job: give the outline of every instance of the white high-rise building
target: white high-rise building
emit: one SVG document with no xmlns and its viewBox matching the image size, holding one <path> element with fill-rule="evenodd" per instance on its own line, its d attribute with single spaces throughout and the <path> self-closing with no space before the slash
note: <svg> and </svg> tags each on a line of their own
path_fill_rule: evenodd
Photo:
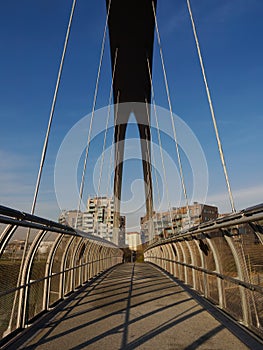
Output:
<svg viewBox="0 0 263 350">
<path fill-rule="evenodd" d="M 73 228 L 82 229 L 82 222 L 83 218 L 82 217 L 82 213 L 77 211 L 78 210 L 68 210 L 70 211 L 63 210 L 60 215 L 58 221 L 59 223 L 73 227 Z M 77 219 L 77 223 L 76 225 L 76 221 Z"/>
<path fill-rule="evenodd" d="M 127 235 L 127 239 L 129 248 L 130 250 L 134 250 L 136 251 L 138 246 L 142 244 L 141 235 L 141 233 L 137 232 L 129 232 L 125 235 Z"/>
<path fill-rule="evenodd" d="M 112 241 L 113 225 L 113 210 L 114 206 L 113 203 L 113 199 L 108 197 L 93 197 L 88 199 L 87 204 L 87 212 L 83 213 L 83 216 L 86 217 L 86 221 L 87 223 L 85 227 L 83 224 L 83 231 L 88 232 L 101 237 L 110 241 Z M 89 230 L 92 228 L 92 231 Z"/>
<path fill-rule="evenodd" d="M 75 227 L 77 216 L 77 228 L 81 230 L 90 234 L 98 236 L 112 242 L 113 240 L 113 223 L 114 207 L 113 198 L 109 197 L 90 197 L 87 201 L 87 208 L 85 212 L 79 212 L 78 215 L 76 210 L 64 211 L 61 214 L 59 218 L 59 222 L 70 226 Z M 121 228 L 123 235 L 125 240 L 125 217 L 121 216 Z"/>
<path fill-rule="evenodd" d="M 218 208 L 215 206 L 194 202 L 193 204 L 188 206 L 188 208 L 185 206 L 177 208 L 173 208 L 169 211 L 161 212 L 155 212 L 152 217 L 153 229 L 154 236 L 157 237 L 160 235 L 166 237 L 176 233 L 179 233 L 183 230 L 189 229 L 190 227 L 195 226 L 207 221 L 214 220 L 218 217 Z M 146 216 L 141 218 L 141 231 L 143 234 L 143 242 L 144 242 L 150 239 L 149 228 L 149 221 Z"/>
<path fill-rule="evenodd" d="M 84 212 L 83 214 L 82 212 L 82 230 L 91 234 L 93 233 L 93 214 L 88 212 Z"/>
</svg>

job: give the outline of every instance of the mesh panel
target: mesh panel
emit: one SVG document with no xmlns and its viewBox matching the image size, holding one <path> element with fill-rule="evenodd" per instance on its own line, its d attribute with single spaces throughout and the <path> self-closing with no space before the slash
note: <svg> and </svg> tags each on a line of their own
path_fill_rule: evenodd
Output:
<svg viewBox="0 0 263 350">
<path fill-rule="evenodd" d="M 5 224 L 0 223 L 0 236 L 1 234 L 5 229 L 5 228 L 9 225 Z"/>
<path fill-rule="evenodd" d="M 56 276 L 52 276 L 51 280 L 51 284 L 49 300 L 49 304 L 50 306 L 56 302 L 59 298 L 59 289 L 60 279 L 60 275 L 54 275 Z"/>
<path fill-rule="evenodd" d="M 190 241 L 189 240 L 188 244 L 192 253 L 193 257 L 192 265 L 199 267 L 202 267 L 201 258 L 198 247 L 197 246 L 194 240 Z M 196 290 L 202 293 L 204 292 L 202 274 L 202 272 L 195 270 L 194 269 L 193 274 L 195 277 L 195 286 Z"/>
<path fill-rule="evenodd" d="M 253 293 L 253 299 L 255 303 L 255 308 L 253 308 L 252 317 L 252 326 L 253 330 L 257 332 L 262 338 L 263 336 L 263 296 L 261 293 L 255 292 L 250 292 Z"/>
<path fill-rule="evenodd" d="M 76 270 L 75 273 L 75 280 L 74 282 L 75 288 L 82 284 L 81 278 L 82 280 L 83 278 L 83 272 L 84 266 L 80 266 L 81 265 L 84 263 L 84 255 L 86 247 L 86 244 L 83 242 L 80 247 L 77 254 L 76 262 L 76 266 L 79 266 Z"/>
<path fill-rule="evenodd" d="M 87 241 L 86 246 L 86 248 L 84 252 L 83 257 L 85 263 L 84 272 L 83 280 L 84 282 L 88 281 L 90 277 L 89 272 L 89 264 L 87 264 L 89 260 L 89 254 L 91 247 L 91 243 Z"/>
<path fill-rule="evenodd" d="M 225 298 L 226 311 L 232 315 L 235 318 L 240 321 L 242 321 L 243 317 L 240 290 L 240 289 L 244 287 L 239 287 L 239 286 L 228 281 L 223 280 L 223 282 Z"/>
<path fill-rule="evenodd" d="M 173 260 L 176 261 L 178 260 L 176 247 L 175 246 L 172 242 L 171 245 L 170 245 L 173 252 Z M 177 277 L 178 277 L 178 265 L 175 263 L 173 263 L 172 266 L 172 274 Z"/>
<path fill-rule="evenodd" d="M 193 253 L 194 258 L 195 262 L 194 266 L 202 267 L 201 257 L 200 252 L 195 242 L 195 240 L 194 242 L 193 240 L 189 242 L 190 247 Z"/>
<path fill-rule="evenodd" d="M 184 281 L 184 268 L 181 264 L 177 264 L 178 268 L 178 278 Z M 183 256 L 181 248 L 178 244 L 176 244 L 178 259 L 178 261 L 183 262 Z"/>
<path fill-rule="evenodd" d="M 15 296 L 15 292 L 13 292 L 6 295 L 0 297 L 0 311 L 1 309 L 0 316 L 0 338 L 8 334 L 8 333 L 16 328 L 17 310 L 17 304 L 16 302 L 16 306 L 13 310 L 13 305 Z M 9 324 L 12 319 L 16 322 L 11 322 L 11 324 Z M 13 317 L 10 316 L 13 315 Z"/>
<path fill-rule="evenodd" d="M 170 257 L 168 247 L 166 244 L 163 248 L 164 248 L 164 256 L 166 259 L 170 259 Z M 170 262 L 168 261 L 164 261 L 165 266 L 165 270 L 169 272 L 170 272 Z"/>
<path fill-rule="evenodd" d="M 6 239 L 8 232 L 13 235 L 4 247 L 0 260 L 0 339 L 6 336 L 17 328 L 25 325 L 42 311 L 46 304 L 44 298 L 50 281 L 50 286 L 49 305 L 51 305 L 59 299 L 61 292 L 63 272 L 65 272 L 65 293 L 71 292 L 74 285 L 77 286 L 88 279 L 88 266 L 84 267 L 81 265 L 87 262 L 91 255 L 94 260 L 104 257 L 100 255 L 102 247 L 98 250 L 98 246 L 85 239 L 85 245 L 78 245 L 84 239 L 80 237 L 67 236 L 62 233 L 62 239 L 58 245 L 50 266 L 47 264 L 50 254 L 53 250 L 58 234 L 49 232 L 42 238 L 42 231 L 25 227 L 19 227 L 13 232 L 13 225 L 0 224 L 0 235 Z M 90 267 L 93 274 L 106 267 L 106 263 L 104 264 L 96 262 L 96 267 L 94 261 L 90 261 Z M 29 256 L 36 248 L 33 243 L 37 235 L 39 240 L 39 234 L 41 234 L 42 239 L 34 256 Z M 23 285 L 23 290 L 20 284 L 29 278 L 29 284 Z M 69 246 L 67 258 L 63 261 L 64 254 Z M 43 221 L 39 220 L 42 230 L 46 230 L 46 227 L 41 225 Z M 73 237 L 72 245 L 68 245 L 69 241 Z M 92 246 L 92 252 L 96 251 L 96 255 L 90 254 Z M 112 252 L 118 256 L 118 254 L 114 248 Z M 66 271 L 60 271 L 64 266 Z M 29 244 L 25 247 L 26 240 Z M 75 277 L 72 282 L 73 272 Z M 5 236 L 2 235 L 5 229 Z M 107 253 L 112 250 L 107 249 Z"/>
<path fill-rule="evenodd" d="M 175 263 L 173 272 L 175 276 L 188 283 L 193 285 L 195 289 L 203 294 L 213 302 L 223 307 L 223 309 L 239 321 L 248 321 L 250 328 L 262 337 L 263 333 L 263 290 L 253 291 L 249 289 L 249 285 L 253 285 L 263 287 L 263 220 L 255 222 L 228 227 L 221 230 L 209 231 L 204 234 L 196 234 L 192 240 L 169 243 L 173 249 L 175 262 L 185 262 L 209 271 L 203 271 L 195 270 L 193 274 L 190 268 Z M 224 276 L 243 281 L 248 284 L 243 286 L 226 279 Z M 208 272 L 217 272 L 223 276 L 219 277 Z M 160 261 L 153 259 L 153 262 L 160 263 Z M 155 254 L 153 247 L 153 257 L 159 254 Z M 151 256 L 151 249 L 150 251 L 148 256 Z M 187 239 L 192 239 L 188 235 Z M 168 258 L 164 254 L 163 258 Z M 161 246 L 157 247 L 160 251 Z"/>
<path fill-rule="evenodd" d="M 71 244 L 69 250 L 68 255 L 66 261 L 66 269 L 71 269 L 69 268 L 73 267 L 74 261 L 75 256 L 74 256 L 76 249 L 77 246 L 79 242 L 82 238 L 75 238 Z M 65 276 L 65 294 L 67 294 L 72 291 L 72 285 L 73 269 L 66 271 Z"/>
<path fill-rule="evenodd" d="M 68 241 L 70 238 L 70 236 L 64 236 L 61 241 L 55 253 L 54 260 L 52 266 L 52 274 L 56 274 L 51 277 L 50 298 L 50 306 L 54 303 L 59 300 L 59 291 L 60 281 L 61 275 L 56 275 L 62 270 L 61 269 L 62 258 L 67 245 Z"/>
<path fill-rule="evenodd" d="M 7 244 L 3 254 L 2 255 L 0 261 L 0 292 L 9 290 L 17 287 L 19 273 L 21 264 L 21 260 L 23 255 L 25 243 L 26 236 L 28 229 L 24 228 L 18 228 Z"/>
<path fill-rule="evenodd" d="M 211 249 L 210 250 L 209 245 L 206 239 L 202 239 L 204 240 L 199 240 L 199 246 L 201 250 L 204 260 L 204 266 L 207 270 L 214 271 L 216 270 L 216 267 L 213 253 Z"/>
<path fill-rule="evenodd" d="M 189 249 L 186 243 L 187 242 L 181 242 L 181 245 L 185 255 L 185 259 L 187 264 L 191 264 L 192 263 Z M 188 267 L 186 267 L 186 272 L 187 278 L 186 280 L 189 285 L 193 286 L 193 275 L 192 268 Z"/>
<path fill-rule="evenodd" d="M 20 266 L 20 262 L 19 260 L 5 259 L 1 259 L 0 262 L 0 277 L 1 275 L 0 282 L 0 293 L 11 289 L 16 288 L 17 284 L 18 275 L 19 275 Z"/>
<path fill-rule="evenodd" d="M 236 226 L 228 230 L 232 235 L 230 239 L 235 249 L 239 262 L 242 273 L 242 279 L 246 282 L 253 284 L 262 286 L 263 268 L 263 247 L 258 237 L 255 232 L 254 228 L 260 229 L 261 226 L 260 223 L 256 223 L 256 227 L 252 224 L 251 226 L 247 224 Z M 260 294 L 249 290 L 245 290 L 244 295 L 245 293 L 246 302 L 248 307 L 248 311 L 251 317 L 252 327 L 255 327 L 259 330 L 258 326 L 262 312 L 263 307 L 262 300 L 262 294 L 260 298 Z"/>
<path fill-rule="evenodd" d="M 44 285 L 44 281 L 41 281 L 30 285 L 29 290 L 29 294 L 28 303 L 27 308 L 28 306 L 28 320 L 32 319 L 34 317 L 43 310 L 43 297 Z"/>
<path fill-rule="evenodd" d="M 258 237 L 249 225 L 242 225 L 244 226 L 239 226 L 240 242 L 236 242 L 237 247 L 242 244 L 243 253 L 246 264 L 246 267 L 244 266 L 247 270 L 249 277 L 249 282 L 258 285 L 263 285 L 263 246 L 259 240 Z"/>
<path fill-rule="evenodd" d="M 218 288 L 217 277 L 213 275 L 207 275 L 207 298 L 209 299 L 213 302 L 217 304 L 219 304 L 219 299 Z"/>
<path fill-rule="evenodd" d="M 26 228 L 19 227 L 13 234 L 5 248 L 4 252 L 1 257 L 0 262 L 0 292 L 7 292 L 12 289 L 17 288 L 21 267 L 21 263 L 24 252 L 25 244 L 26 237 L 28 233 L 28 229 Z M 0 297 L 1 315 L 1 321 L 0 328 L 2 336 L 4 331 L 6 330 L 6 322 L 10 323 L 9 328 L 6 334 L 7 336 L 8 331 L 11 331 L 15 330 L 17 326 L 17 310 L 19 298 L 19 291 L 15 292 L 12 292 L 4 296 Z M 29 244 L 27 248 L 27 253 L 30 248 L 31 242 L 39 231 L 31 229 L 29 233 Z"/>
<path fill-rule="evenodd" d="M 197 291 L 198 291 L 202 294 L 204 294 L 204 276 L 203 278 L 204 273 L 200 271 L 196 271 L 196 287 Z"/>
<path fill-rule="evenodd" d="M 238 277 L 237 269 L 235 261 L 233 255 L 229 246 L 226 240 L 223 236 L 216 236 L 218 237 L 214 237 L 211 239 L 213 243 L 216 248 L 217 253 L 220 265 L 221 273 L 228 276 L 236 278 Z"/>
<path fill-rule="evenodd" d="M 65 274 L 65 287 L 64 292 L 65 290 L 65 295 L 66 295 L 72 290 L 71 285 L 71 271 L 66 271 Z"/>
<path fill-rule="evenodd" d="M 44 278 L 45 276 L 47 259 L 50 251 L 53 247 L 54 241 L 50 241 L 50 235 L 45 235 L 44 239 L 41 242 L 39 246 L 33 262 L 31 270 L 30 279 L 32 281 Z M 28 309 L 28 319 L 31 319 L 43 310 L 44 282 L 45 281 L 40 281 L 30 286 L 29 290 Z"/>
<path fill-rule="evenodd" d="M 75 288 L 79 287 L 81 283 L 81 275 L 82 269 L 83 268 L 79 267 L 77 269 L 76 267 L 75 274 L 74 284 Z"/>
<path fill-rule="evenodd" d="M 87 282 L 88 280 L 88 266 L 89 265 L 85 264 L 82 270 L 83 274 L 82 275 L 82 279 L 83 283 Z"/>
</svg>

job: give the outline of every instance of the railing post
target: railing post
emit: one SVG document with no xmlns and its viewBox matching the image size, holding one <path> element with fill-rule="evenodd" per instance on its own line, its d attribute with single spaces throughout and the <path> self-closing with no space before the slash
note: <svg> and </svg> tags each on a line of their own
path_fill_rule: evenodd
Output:
<svg viewBox="0 0 263 350">
<path fill-rule="evenodd" d="M 207 237 L 206 241 L 208 244 L 213 254 L 214 259 L 216 267 L 216 271 L 221 274 L 222 273 L 223 273 L 222 269 L 222 265 L 218 256 L 218 254 L 216 246 L 213 242 L 213 239 Z M 222 308 L 225 306 L 225 298 L 222 279 L 217 277 L 218 294 L 219 302 L 219 307 Z"/>
<path fill-rule="evenodd" d="M 173 274 L 175 277 L 179 277 L 179 269 L 177 261 L 178 259 L 178 250 L 176 244 L 177 243 L 172 242 L 171 244 L 173 252 L 174 258 L 174 267 Z"/>
<path fill-rule="evenodd" d="M 186 240 L 185 242 L 188 248 L 190 254 L 191 260 L 191 264 L 195 266 L 197 266 L 195 255 L 193 253 L 190 243 Z M 196 270 L 194 269 L 192 269 L 192 275 L 193 283 L 193 287 L 196 291 Z"/>
<path fill-rule="evenodd" d="M 30 277 L 32 265 L 34 258 L 40 243 L 44 237 L 47 231 L 41 229 L 33 241 L 27 253 L 24 265 L 22 268 L 21 277 L 20 282 L 21 280 L 21 288 L 19 292 L 17 324 L 17 328 L 25 328 L 27 316 L 28 296 Z M 15 304 L 15 299 L 14 302 Z"/>
<path fill-rule="evenodd" d="M 207 285 L 207 278 L 205 272 L 202 272 L 203 280 L 202 278 L 203 282 L 203 293 L 206 298 L 207 298 L 208 294 Z M 204 258 L 203 253 L 200 248 L 198 243 L 195 239 L 194 241 L 200 254 L 201 260 L 202 268 L 205 269 L 205 262 Z"/>
<path fill-rule="evenodd" d="M 242 265 L 246 267 L 246 261 L 244 261 L 244 257 L 238 252 L 232 240 L 228 235 L 223 232 L 224 237 L 229 246 L 233 256 L 237 268 L 238 276 L 240 280 L 248 282 L 248 276 L 246 276 L 246 272 L 242 269 Z M 243 286 L 239 286 L 241 298 L 241 304 L 244 324 L 247 326 L 252 323 L 251 322 L 251 313 L 250 306 L 247 299 L 245 290 Z"/>
<path fill-rule="evenodd" d="M 66 261 L 68 256 L 69 250 L 75 238 L 75 236 L 71 236 L 73 237 L 70 237 L 68 242 L 65 248 L 65 250 L 62 256 L 61 262 L 61 266 L 60 270 L 61 272 L 60 276 L 59 291 L 59 299 L 63 299 L 65 294 L 65 277 Z"/>
<path fill-rule="evenodd" d="M 169 273 L 172 274 L 173 274 L 173 254 L 171 246 L 171 243 L 167 243 L 168 258 L 169 260 L 168 265 L 169 263 L 168 267 L 169 265 Z"/>
<path fill-rule="evenodd" d="M 186 256 L 183 245 L 181 242 L 182 241 L 179 241 L 177 242 L 180 247 L 183 257 L 183 263 L 187 263 L 186 258 Z M 184 279 L 183 279 L 186 284 L 188 284 L 187 266 L 183 266 L 184 274 Z"/>
<path fill-rule="evenodd" d="M 72 254 L 71 265 L 70 264 L 71 272 L 71 282 L 70 280 L 71 287 L 71 291 L 74 291 L 75 289 L 75 280 L 76 276 L 77 260 L 77 256 L 79 252 L 79 250 L 84 240 L 84 238 L 80 238 L 78 243 L 76 245 Z"/>
<path fill-rule="evenodd" d="M 15 232 L 18 226 L 16 225 L 8 225 L 4 230 L 0 236 L 0 258 L 2 254 L 3 253 L 5 248 L 12 236 Z"/>
<path fill-rule="evenodd" d="M 90 253 L 90 267 L 89 272 L 90 270 L 89 277 L 92 278 L 95 276 L 94 256 L 96 248 L 96 244 L 94 243 L 92 243 L 92 245 Z"/>
<path fill-rule="evenodd" d="M 166 260 L 169 259 L 169 254 L 167 244 L 165 244 L 163 245 L 162 246 L 163 252 L 162 250 L 163 256 L 163 260 L 164 268 L 168 273 L 169 271 L 169 267 L 168 269 L 169 264 L 170 263 Z"/>
<path fill-rule="evenodd" d="M 46 263 L 45 276 L 47 277 L 44 282 L 43 302 L 43 309 L 47 311 L 48 309 L 49 311 L 50 297 L 51 280 L 52 276 L 52 269 L 55 255 L 58 247 L 61 242 L 64 235 L 60 234 L 56 239 L 49 253 L 49 255 Z"/>
<path fill-rule="evenodd" d="M 89 280 L 90 278 L 90 251 L 91 253 L 93 243 L 91 242 L 90 241 L 87 245 L 87 247 L 84 253 L 85 255 L 86 260 L 84 261 L 86 261 L 85 266 L 85 282 Z"/>
</svg>

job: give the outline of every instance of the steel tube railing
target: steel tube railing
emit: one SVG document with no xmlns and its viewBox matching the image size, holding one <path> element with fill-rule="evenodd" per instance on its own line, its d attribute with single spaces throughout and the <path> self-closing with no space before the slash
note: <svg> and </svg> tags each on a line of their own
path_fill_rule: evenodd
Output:
<svg viewBox="0 0 263 350">
<path fill-rule="evenodd" d="M 165 239 L 158 240 L 147 247 L 144 253 L 144 261 L 152 263 L 162 268 L 193 288 L 215 304 L 258 335 L 263 338 L 263 221 L 263 204 L 211 222 L 203 224 Z"/>
<path fill-rule="evenodd" d="M 41 313 L 49 310 L 53 303 L 60 300 L 97 274 L 117 264 L 122 262 L 123 251 L 112 243 L 86 233 L 58 223 L 5 207 L 0 206 L 0 224 L 6 225 L 0 235 L 0 346 L 6 336 L 11 336 L 14 331 L 27 327 L 33 319 Z M 21 265 L 22 252 L 24 247 L 26 229 L 31 229 L 29 246 L 25 253 L 25 264 Z M 79 259 L 80 251 L 85 243 L 85 248 L 82 253 L 87 255 Z M 60 295 L 51 298 L 51 294 L 56 293 L 57 289 Z M 67 281 L 67 290 L 65 284 Z M 66 274 L 68 277 L 66 282 Z"/>
</svg>

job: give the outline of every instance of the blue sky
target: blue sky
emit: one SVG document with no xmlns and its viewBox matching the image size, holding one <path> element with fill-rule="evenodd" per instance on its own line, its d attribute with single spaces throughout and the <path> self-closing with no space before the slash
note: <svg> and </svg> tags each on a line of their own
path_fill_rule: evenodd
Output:
<svg viewBox="0 0 263 350">
<path fill-rule="evenodd" d="M 1 3 L 0 20 L 0 48 L 1 52 L 0 79 L 0 108 L 1 128 L 0 151 L 1 160 L 0 173 L 0 194 L 1 204 L 26 211 L 30 210 L 42 147 L 71 4 L 68 0 L 25 1 L 12 0 Z M 191 0 L 192 6 L 217 119 L 237 208 L 241 209 L 263 201 L 262 160 L 262 131 L 263 111 L 262 98 L 263 70 L 262 23 L 263 5 L 262 0 Z M 219 206 L 221 212 L 230 211 L 223 174 L 220 163 L 190 22 L 185 0 L 163 0 L 158 2 L 157 14 L 172 102 L 173 110 L 192 130 L 200 142 L 208 164 L 209 184 L 207 202 Z M 59 213 L 54 187 L 54 165 L 59 148 L 67 132 L 83 117 L 91 112 L 105 18 L 105 0 L 92 1 L 78 0 L 56 107 L 36 213 L 56 220 Z M 109 44 L 107 39 L 98 96 L 97 109 L 108 105 L 111 76 L 109 56 Z M 155 41 L 153 76 L 157 104 L 164 108 L 168 107 L 158 49 Z M 130 161 L 125 169 L 127 187 L 137 178 L 142 176 L 139 161 Z M 183 157 L 187 185 L 191 190 L 190 166 Z M 100 153 L 98 143 L 94 142 L 89 169 L 93 167 L 92 159 Z M 175 159 L 170 140 L 164 138 L 164 148 Z M 131 126 L 128 131 L 128 137 L 137 136 L 135 128 Z M 85 196 L 93 191 L 87 180 Z M 124 198 L 129 199 L 130 191 L 124 191 Z"/>
</svg>

